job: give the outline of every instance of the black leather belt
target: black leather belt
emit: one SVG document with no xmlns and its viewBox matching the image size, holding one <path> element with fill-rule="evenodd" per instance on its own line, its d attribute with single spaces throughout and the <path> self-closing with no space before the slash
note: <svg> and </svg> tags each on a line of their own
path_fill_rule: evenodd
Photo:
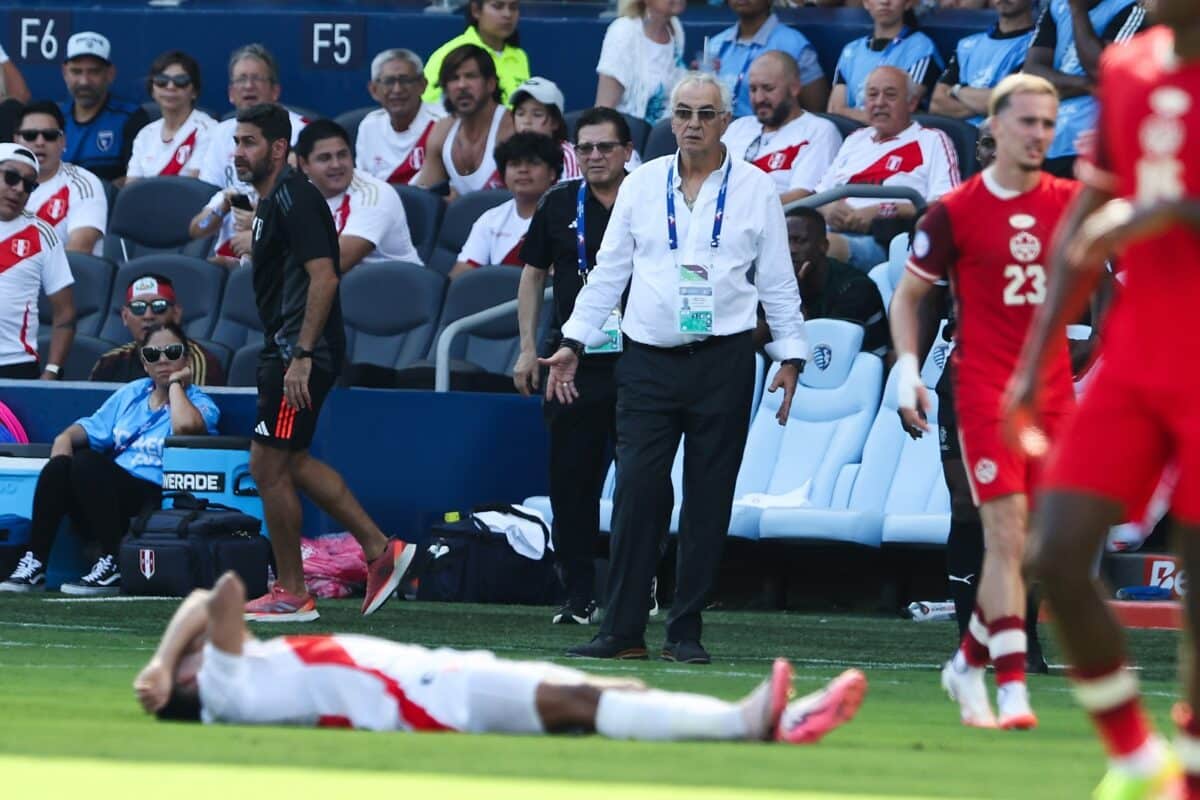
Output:
<svg viewBox="0 0 1200 800">
<path fill-rule="evenodd" d="M 666 354 L 685 355 L 692 355 L 703 350 L 725 343 L 731 342 L 740 338 L 750 336 L 750 330 L 734 334 L 721 336 L 713 335 L 684 344 L 671 347 L 664 347 L 641 343 L 626 337 L 626 343 L 635 347 Z"/>
</svg>

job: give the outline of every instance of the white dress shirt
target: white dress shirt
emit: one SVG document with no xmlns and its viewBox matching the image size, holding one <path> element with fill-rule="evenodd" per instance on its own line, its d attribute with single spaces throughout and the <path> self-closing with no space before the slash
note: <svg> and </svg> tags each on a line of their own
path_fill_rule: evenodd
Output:
<svg viewBox="0 0 1200 800">
<path fill-rule="evenodd" d="M 714 293 L 713 335 L 731 335 L 756 328 L 757 303 L 762 303 L 774 341 L 767 345 L 768 355 L 777 360 L 808 357 L 808 345 L 788 246 L 784 213 L 772 178 L 756 167 L 735 157 L 732 163 L 719 248 L 709 247 L 717 198 L 728 159 L 727 150 L 724 163 L 704 180 L 692 209 L 687 208 L 682 192 L 676 154 L 649 161 L 623 180 L 592 272 L 576 300 L 573 313 L 562 329 L 563 336 L 594 346 L 609 340 L 601 329 L 628 284 L 630 289 L 621 331 L 635 342 L 660 347 L 676 347 L 705 337 L 678 331 L 679 264 L 708 265 Z M 675 163 L 674 191 L 679 250 L 669 250 L 666 193 L 668 169 Z M 747 276 L 752 266 L 755 270 L 754 283 Z"/>
</svg>

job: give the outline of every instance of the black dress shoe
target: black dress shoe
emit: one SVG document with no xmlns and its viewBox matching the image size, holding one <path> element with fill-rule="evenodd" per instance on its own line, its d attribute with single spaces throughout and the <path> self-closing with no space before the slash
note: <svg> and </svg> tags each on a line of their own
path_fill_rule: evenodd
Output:
<svg viewBox="0 0 1200 800">
<path fill-rule="evenodd" d="M 648 653 L 644 641 L 638 640 L 621 638 L 609 635 L 598 634 L 590 642 L 568 648 L 565 654 L 569 657 L 606 659 L 643 660 L 648 659 Z"/>
<path fill-rule="evenodd" d="M 711 663 L 710 655 L 703 647 L 698 640 L 684 640 L 677 642 L 666 642 L 661 653 L 661 658 L 666 661 L 691 664 L 707 664 Z"/>
</svg>

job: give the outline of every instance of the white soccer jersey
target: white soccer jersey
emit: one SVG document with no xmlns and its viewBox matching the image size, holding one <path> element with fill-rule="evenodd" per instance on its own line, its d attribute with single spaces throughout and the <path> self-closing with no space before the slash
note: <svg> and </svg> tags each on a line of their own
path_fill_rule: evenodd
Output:
<svg viewBox="0 0 1200 800">
<path fill-rule="evenodd" d="M 63 162 L 54 176 L 40 184 L 27 201 L 26 209 L 52 225 L 59 240 L 65 244 L 70 234 L 78 229 L 92 227 L 105 234 L 108 211 L 107 197 L 102 183 L 96 175 L 81 167 Z"/>
<path fill-rule="evenodd" d="M 204 111 L 194 109 L 170 141 L 163 141 L 164 120 L 158 119 L 143 127 L 134 139 L 132 154 L 126 174 L 131 177 L 145 177 L 179 175 L 200 170 L 211 135 L 218 124 Z"/>
<path fill-rule="evenodd" d="M 10 221 L 0 221 L 0 366 L 36 361 L 38 357 L 38 309 L 39 289 L 51 295 L 74 283 L 66 255 L 65 246 L 51 225 L 26 210 Z"/>
<path fill-rule="evenodd" d="M 873 185 L 902 186 L 913 188 L 930 203 L 960 184 L 960 175 L 955 148 L 944 132 L 924 127 L 915 122 L 895 136 L 876 141 L 874 129 L 869 127 L 859 129 L 846 138 L 835 159 L 815 189 L 819 192 L 849 183 Z M 856 208 L 894 201 L 849 197 L 846 202 Z"/>
<path fill-rule="evenodd" d="M 360 170 L 356 170 L 354 177 L 347 191 L 331 198 L 326 198 L 340 236 L 355 236 L 371 242 L 376 248 L 364 258 L 362 263 L 385 261 L 401 261 L 424 265 L 412 242 L 403 205 L 394 188 L 387 183 Z"/>
<path fill-rule="evenodd" d="M 559 182 L 564 182 L 577 179 L 583 177 L 582 169 L 572 143 L 568 141 L 562 141 L 561 146 L 563 161 L 563 166 L 559 180 Z"/>
<path fill-rule="evenodd" d="M 355 144 L 357 168 L 389 183 L 409 183 L 421 169 L 425 159 L 427 141 L 436 121 L 447 115 L 443 108 L 435 104 L 423 103 L 407 130 L 400 132 L 393 130 L 388 112 L 381 108 L 368 113 L 360 123 Z"/>
<path fill-rule="evenodd" d="M 467 240 L 458 256 L 457 261 L 470 263 L 475 266 L 502 264 L 523 267 L 520 250 L 532 218 L 522 218 L 517 211 L 515 199 L 510 200 L 483 213 L 473 225 Z"/>
<path fill-rule="evenodd" d="M 753 116 L 740 117 L 730 124 L 722 139 L 733 156 L 753 163 L 773 178 L 780 194 L 797 189 L 813 192 L 825 171 L 832 162 L 842 142 L 841 136 L 833 123 L 812 113 L 805 113 L 775 131 L 764 133 L 762 124 Z"/>
<path fill-rule="evenodd" d="M 256 204 L 259 198 L 252 185 L 238 180 L 234 164 L 234 148 L 233 137 L 237 126 L 236 118 L 231 117 L 217 124 L 214 128 L 200 168 L 199 179 L 224 189 L 233 188 L 249 197 L 252 204 Z M 235 235 L 234 216 L 231 212 L 223 219 L 215 250 L 222 255 L 235 256 L 226 244 Z M 308 123 L 307 119 L 289 110 L 289 116 L 292 128 L 291 145 L 294 147 L 299 134 Z"/>
</svg>

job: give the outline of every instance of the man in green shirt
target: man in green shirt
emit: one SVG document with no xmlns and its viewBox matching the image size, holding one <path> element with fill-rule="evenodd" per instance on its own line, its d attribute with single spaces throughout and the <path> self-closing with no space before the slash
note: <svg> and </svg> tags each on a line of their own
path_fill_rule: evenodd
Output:
<svg viewBox="0 0 1200 800">
<path fill-rule="evenodd" d="M 510 95 L 531 76 L 527 54 L 519 46 L 519 35 L 516 29 L 519 18 L 519 0 L 471 0 L 464 8 L 468 26 L 462 34 L 445 43 L 432 53 L 425 65 L 425 75 L 429 86 L 421 98 L 425 102 L 436 103 L 442 98 L 442 90 L 438 78 L 442 61 L 447 54 L 465 44 L 474 44 L 490 53 L 495 63 L 502 103 L 507 103 Z"/>
</svg>

